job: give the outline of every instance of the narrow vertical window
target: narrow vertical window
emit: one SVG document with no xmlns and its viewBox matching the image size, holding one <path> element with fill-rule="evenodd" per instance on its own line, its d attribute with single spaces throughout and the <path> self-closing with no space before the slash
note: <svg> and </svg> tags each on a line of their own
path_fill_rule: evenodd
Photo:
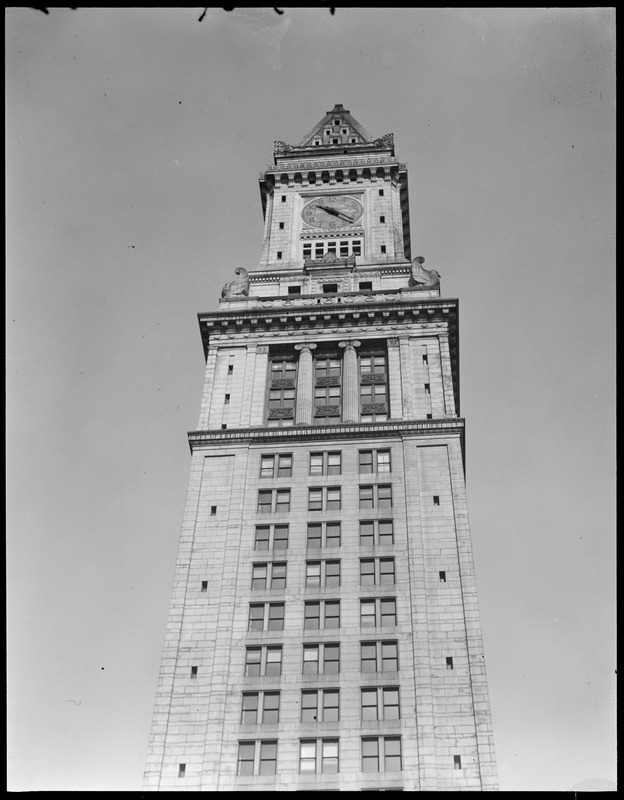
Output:
<svg viewBox="0 0 624 800">
<path fill-rule="evenodd" d="M 179 764 L 178 773 L 178 777 L 180 778 L 184 778 L 186 773 L 186 765 L 185 763 L 181 763 Z"/>
<path fill-rule="evenodd" d="M 279 427 L 292 426 L 294 422 L 297 365 L 294 356 L 280 356 L 277 351 L 275 355 L 271 356 L 270 375 L 267 410 L 267 423 L 269 427 Z"/>
<path fill-rule="evenodd" d="M 360 356 L 360 400 L 361 422 L 385 421 L 388 417 L 387 384 L 387 361 L 384 353 L 372 351 L 363 351 Z"/>
</svg>

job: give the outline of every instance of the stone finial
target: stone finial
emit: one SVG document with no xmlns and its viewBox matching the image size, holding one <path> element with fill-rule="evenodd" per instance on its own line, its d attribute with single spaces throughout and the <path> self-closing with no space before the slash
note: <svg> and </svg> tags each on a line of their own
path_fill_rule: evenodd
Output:
<svg viewBox="0 0 624 800">
<path fill-rule="evenodd" d="M 225 284 L 222 290 L 221 295 L 222 298 L 241 296 L 248 296 L 249 292 L 249 277 L 248 272 L 243 268 L 242 267 L 235 269 L 235 275 L 240 276 L 236 279 Z"/>
<path fill-rule="evenodd" d="M 435 270 L 425 270 L 422 266 L 425 260 L 424 257 L 419 256 L 412 260 L 411 275 L 408 284 L 409 288 L 422 289 L 432 289 L 439 288 L 440 284 L 440 274 Z"/>
</svg>

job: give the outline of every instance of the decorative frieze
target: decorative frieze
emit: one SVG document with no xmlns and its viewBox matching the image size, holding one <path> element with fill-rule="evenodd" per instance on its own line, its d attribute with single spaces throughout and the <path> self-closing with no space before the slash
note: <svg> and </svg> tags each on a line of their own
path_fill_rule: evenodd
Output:
<svg viewBox="0 0 624 800">
<path fill-rule="evenodd" d="M 269 419 L 277 419 L 292 418 L 294 415 L 294 408 L 290 407 L 283 407 L 279 408 L 269 409 L 268 415 Z"/>
<path fill-rule="evenodd" d="M 411 434 L 426 434 L 433 437 L 438 435 L 443 436 L 458 435 L 463 443 L 465 424 L 464 418 L 451 418 L 431 420 L 391 421 L 369 423 L 318 425 L 307 427 L 232 429 L 208 431 L 204 430 L 188 432 L 189 443 L 192 451 L 199 448 L 217 443 L 263 441 L 275 442 L 283 439 L 327 441 L 328 431 L 331 431 L 332 440 L 379 436 L 384 441 L 389 436 L 403 436 Z"/>
</svg>

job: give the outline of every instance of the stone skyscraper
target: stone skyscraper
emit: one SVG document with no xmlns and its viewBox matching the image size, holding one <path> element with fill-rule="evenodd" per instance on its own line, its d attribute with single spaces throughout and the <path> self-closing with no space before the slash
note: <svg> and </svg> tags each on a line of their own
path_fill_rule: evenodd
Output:
<svg viewBox="0 0 624 800">
<path fill-rule="evenodd" d="M 198 315 L 207 366 L 198 428 L 190 434 L 191 470 L 144 782 L 144 790 L 490 790 L 498 787 L 466 498 L 464 468 L 464 420 L 459 416 L 458 301 L 441 297 L 440 276 L 411 253 L 407 169 L 395 156 L 393 134 L 372 138 L 342 105 L 335 105 L 297 146 L 275 141 L 273 165 L 259 178 L 265 226 L 260 264 L 242 270 L 224 287 L 218 312 Z"/>
</svg>

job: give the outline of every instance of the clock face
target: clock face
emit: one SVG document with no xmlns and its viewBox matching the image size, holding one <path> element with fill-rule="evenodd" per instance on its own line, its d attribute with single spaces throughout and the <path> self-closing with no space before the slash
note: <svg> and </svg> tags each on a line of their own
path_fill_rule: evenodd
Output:
<svg viewBox="0 0 624 800">
<path fill-rule="evenodd" d="M 302 212 L 302 218 L 305 223 L 313 227 L 328 230 L 340 229 L 357 224 L 363 214 L 363 207 L 360 201 L 349 195 L 327 195 L 314 198 L 307 203 Z"/>
</svg>

